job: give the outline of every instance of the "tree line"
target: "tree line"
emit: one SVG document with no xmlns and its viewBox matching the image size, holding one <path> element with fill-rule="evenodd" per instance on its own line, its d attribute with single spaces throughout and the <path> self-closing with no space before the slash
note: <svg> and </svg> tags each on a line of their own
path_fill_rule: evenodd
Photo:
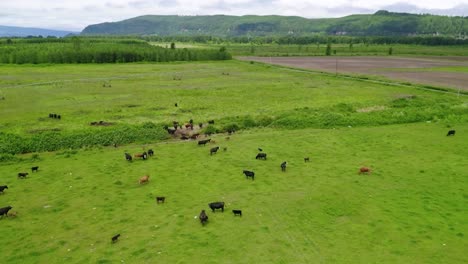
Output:
<svg viewBox="0 0 468 264">
<path fill-rule="evenodd" d="M 72 38 L 52 39 L 46 38 L 10 39 L 0 40 L 0 63 L 11 64 L 24 64 L 29 63 L 33 64 L 46 63 L 117 63 L 140 62 L 159 62 L 182 61 L 223 60 L 231 59 L 231 55 L 223 48 L 219 50 L 207 49 L 176 49 L 174 45 L 170 48 L 149 45 L 146 41 L 137 39 L 102 39 L 96 38 L 90 39 L 74 37 Z"/>
</svg>

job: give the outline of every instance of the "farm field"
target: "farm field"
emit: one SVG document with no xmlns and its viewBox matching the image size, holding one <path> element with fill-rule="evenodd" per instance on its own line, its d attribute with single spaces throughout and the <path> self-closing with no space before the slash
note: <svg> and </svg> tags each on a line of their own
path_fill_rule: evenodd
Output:
<svg viewBox="0 0 468 264">
<path fill-rule="evenodd" d="M 5 162 L 0 167 L 0 182 L 10 187 L 0 197 L 1 205 L 11 205 L 19 216 L 1 219 L 0 253 L 6 263 L 242 263 L 409 263 L 466 263 L 467 234 L 468 230 L 466 205 L 467 201 L 466 161 L 468 124 L 456 124 L 457 136 L 446 138 L 447 127 L 440 124 L 420 123 L 415 124 L 357 128 L 284 130 L 278 129 L 253 129 L 231 135 L 229 141 L 222 134 L 211 137 L 217 143 L 204 147 L 195 142 L 170 141 L 165 143 L 42 153 L 17 156 L 17 162 Z M 137 153 L 149 148 L 155 149 L 155 155 L 147 160 L 125 161 L 123 152 Z M 226 211 L 211 213 L 207 204 L 216 201 L 225 201 Z M 39 172 L 32 173 L 25 179 L 17 179 L 16 174 L 38 164 Z M 202 209 L 207 210 L 209 221 L 204 227 L 196 217 Z M 245 179 L 242 169 L 251 169 L 257 174 L 254 181 Z M 210 157 L 209 148 L 216 145 L 228 148 Z M 254 160 L 260 146 L 268 156 L 268 160 Z M 372 170 L 371 175 L 358 175 L 360 166 L 369 166 Z M 149 184 L 139 186 L 137 179 L 146 174 L 150 175 Z M 154 196 L 166 196 L 165 204 L 156 204 Z M 283 161 L 288 161 L 287 172 L 281 172 L 279 165 Z M 231 209 L 242 209 L 243 217 L 233 216 Z M 119 241 L 113 245 L 110 238 L 117 233 L 121 234 Z M 311 161 L 306 163 L 302 160 L 307 155 Z"/>
<path fill-rule="evenodd" d="M 367 81 L 246 61 L 208 62 L 59 65 L 0 65 L 0 184 L 9 186 L 0 197 L 0 207 L 11 205 L 18 216 L 1 218 L 0 256 L 8 263 L 318 263 L 466 263 L 467 204 L 468 98 L 463 94 L 444 93 L 412 87 Z M 185 124 L 192 118 L 199 133 L 214 133 L 210 138 L 214 141 L 206 146 L 198 146 L 195 140 L 183 141 L 168 134 L 162 127 L 176 121 Z M 145 160 L 126 161 L 123 153 L 137 154 L 149 149 L 155 150 L 155 156 Z M 227 211 L 211 213 L 208 202 L 225 201 Z M 196 217 L 203 208 L 210 218 L 204 227 Z M 243 169 L 255 171 L 255 181 L 247 180 L 242 173 Z M 255 160 L 259 147 L 268 154 L 267 160 Z M 361 166 L 371 167 L 371 175 L 358 175 Z M 138 179 L 144 175 L 150 175 L 149 184 L 139 185 Z M 155 196 L 166 196 L 165 204 L 156 204 Z M 233 216 L 231 209 L 242 209 L 243 217 Z M 91 126 L 90 122 L 106 121 L 109 126 Z M 218 153 L 210 156 L 209 148 L 220 146 Z M 281 172 L 280 163 L 288 161 L 287 172 Z M 17 179 L 18 172 L 30 172 L 25 179 Z M 461 69 L 457 66 L 436 65 L 441 69 Z M 111 244 L 111 237 L 121 233 L 118 243 Z M 456 136 L 446 137 L 447 130 L 456 129 Z M 49 113 L 61 114 L 61 119 L 48 118 Z M 39 166 L 39 172 L 31 173 L 32 166 Z M 234 128 L 238 131 L 229 136 L 226 131 Z"/>
<path fill-rule="evenodd" d="M 385 57 L 348 57 L 335 56 L 331 57 L 240 57 L 241 60 L 254 61 L 286 66 L 319 70 L 330 72 L 349 73 L 354 73 L 368 75 L 376 75 L 407 82 L 424 84 L 436 86 L 468 90 L 468 57 Z"/>
</svg>

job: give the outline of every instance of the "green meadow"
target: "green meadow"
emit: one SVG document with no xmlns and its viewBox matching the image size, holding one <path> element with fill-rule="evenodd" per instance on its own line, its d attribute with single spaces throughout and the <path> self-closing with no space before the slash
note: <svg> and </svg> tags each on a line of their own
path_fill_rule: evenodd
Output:
<svg viewBox="0 0 468 264">
<path fill-rule="evenodd" d="M 18 216 L 1 218 L 0 254 L 4 263 L 466 263 L 468 225 L 467 218 L 468 97 L 463 95 L 342 77 L 239 61 L 207 62 L 63 65 L 0 65 L 0 184 L 10 187 L 0 197 L 0 207 L 11 205 Z M 171 138 L 162 127 L 176 121 L 187 123 L 189 119 L 206 125 L 200 132 L 215 132 L 207 146 L 198 146 L 196 142 Z M 152 148 L 156 155 L 146 160 L 125 161 L 124 153 L 139 153 Z M 210 212 L 208 202 L 225 201 L 225 212 Z M 209 222 L 203 227 L 197 217 L 201 210 L 207 210 Z M 247 180 L 242 173 L 243 169 L 255 171 L 255 181 Z M 106 127 L 92 127 L 89 122 L 102 120 L 113 124 Z M 255 160 L 259 147 L 267 154 L 267 160 Z M 371 167 L 370 175 L 357 174 L 361 166 Z M 150 175 L 149 184 L 139 185 L 138 179 L 144 175 Z M 166 196 L 165 204 L 156 204 L 155 196 Z M 242 209 L 243 217 L 233 216 L 231 209 Z M 27 179 L 17 179 L 18 172 L 29 172 Z M 210 156 L 209 148 L 220 146 L 218 153 Z M 281 172 L 280 163 L 288 161 L 287 172 Z M 61 120 L 48 118 L 49 113 L 61 114 Z M 121 233 L 118 243 L 111 244 L 111 237 Z M 456 129 L 455 137 L 445 136 L 450 129 Z M 39 172 L 30 173 L 31 166 L 39 166 Z M 225 133 L 230 127 L 237 130 L 231 135 Z M 207 127 L 208 120 L 216 123 Z"/>
</svg>

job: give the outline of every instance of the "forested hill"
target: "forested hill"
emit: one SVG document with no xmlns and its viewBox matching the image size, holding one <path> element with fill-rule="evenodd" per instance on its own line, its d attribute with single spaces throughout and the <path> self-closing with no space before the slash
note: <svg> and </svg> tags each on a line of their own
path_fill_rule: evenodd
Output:
<svg viewBox="0 0 468 264">
<path fill-rule="evenodd" d="M 197 35 L 228 36 L 274 36 L 283 35 L 305 36 L 318 33 L 336 35 L 374 36 L 391 35 L 399 36 L 416 35 L 434 35 L 456 36 L 468 34 L 468 17 L 453 17 L 430 15 L 421 15 L 402 13 L 396 13 L 384 11 L 379 11 L 374 14 L 368 15 L 352 15 L 340 18 L 308 19 L 300 17 L 276 16 L 228 16 L 224 15 L 204 16 L 164 16 L 152 15 L 142 16 L 121 21 L 91 25 L 85 28 L 81 34 L 114 35 L 158 35 L 162 36 L 173 35 Z"/>
</svg>

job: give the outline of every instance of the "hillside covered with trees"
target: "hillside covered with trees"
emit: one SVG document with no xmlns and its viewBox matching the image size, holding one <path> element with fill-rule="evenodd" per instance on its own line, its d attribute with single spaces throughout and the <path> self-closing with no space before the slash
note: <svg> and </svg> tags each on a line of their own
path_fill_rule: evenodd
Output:
<svg viewBox="0 0 468 264">
<path fill-rule="evenodd" d="M 425 14 L 421 15 L 383 11 L 379 11 L 374 14 L 366 15 L 352 15 L 340 18 L 309 19 L 300 17 L 284 16 L 229 16 L 225 15 L 203 16 L 168 16 L 150 15 L 137 17 L 117 22 L 111 22 L 87 26 L 81 33 L 85 35 L 156 35 L 160 36 L 177 35 L 207 35 L 227 37 L 232 36 L 282 36 L 286 35 L 297 36 L 308 36 L 318 34 L 364 36 L 395 36 L 436 35 L 459 37 L 465 37 L 468 32 L 468 17 L 456 17 L 440 16 Z"/>
</svg>

